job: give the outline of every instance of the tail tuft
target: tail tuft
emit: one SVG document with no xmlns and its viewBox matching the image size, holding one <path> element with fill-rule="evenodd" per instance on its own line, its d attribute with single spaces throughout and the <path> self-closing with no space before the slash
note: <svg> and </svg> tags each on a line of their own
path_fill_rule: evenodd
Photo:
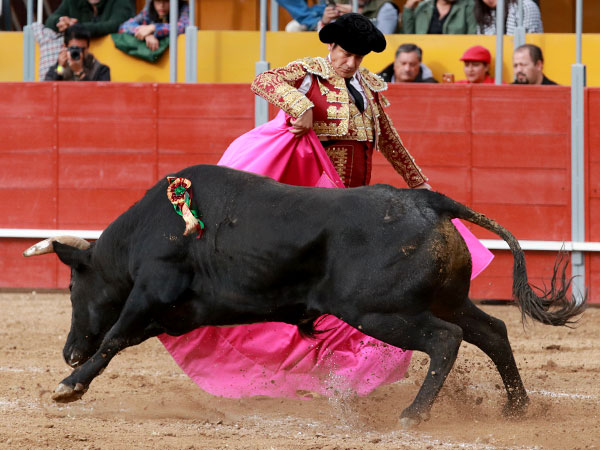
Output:
<svg viewBox="0 0 600 450">
<path fill-rule="evenodd" d="M 567 276 L 568 260 L 568 254 L 560 251 L 554 266 L 549 288 L 536 289 L 541 293 L 537 295 L 529 283 L 526 268 L 524 254 L 516 238 L 506 229 L 492 219 L 444 196 L 440 196 L 436 199 L 439 210 L 445 210 L 450 216 L 465 220 L 480 226 L 498 235 L 508 244 L 513 256 L 513 295 L 522 313 L 523 323 L 525 323 L 527 316 L 541 323 L 556 326 L 572 326 L 578 321 L 577 317 L 585 311 L 587 299 L 587 291 L 578 295 L 572 292 L 572 278 Z"/>
<path fill-rule="evenodd" d="M 573 327 L 580 319 L 573 319 L 579 316 L 585 311 L 587 304 L 587 291 L 579 299 L 573 294 L 569 295 L 569 291 L 572 287 L 572 278 L 568 277 L 566 272 L 569 265 L 567 252 L 561 251 L 558 255 L 553 269 L 553 273 L 549 287 L 534 287 L 541 295 L 536 294 L 526 279 L 516 273 L 524 269 L 517 267 L 521 264 L 515 264 L 515 275 L 513 289 L 513 295 L 518 301 L 524 323 L 528 315 L 535 320 L 548 325 Z"/>
</svg>

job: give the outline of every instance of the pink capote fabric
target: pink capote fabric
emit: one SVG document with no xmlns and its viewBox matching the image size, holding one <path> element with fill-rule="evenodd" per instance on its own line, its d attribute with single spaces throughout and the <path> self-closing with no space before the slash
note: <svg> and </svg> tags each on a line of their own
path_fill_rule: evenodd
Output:
<svg viewBox="0 0 600 450">
<path fill-rule="evenodd" d="M 211 394 L 234 398 L 259 395 L 275 397 L 297 397 L 309 392 L 330 396 L 349 391 L 365 396 L 381 385 L 393 383 L 403 378 L 409 365 L 412 353 L 389 345 L 365 335 L 333 316 L 322 316 L 317 323 L 317 329 L 329 331 L 319 335 L 317 339 L 305 339 L 300 336 L 296 327 L 283 323 L 273 322 L 224 328 L 216 327 L 203 327 L 178 337 L 161 334 L 159 339 L 184 371 L 200 387 Z M 338 188 L 345 187 L 314 132 L 299 138 L 290 133 L 289 117 L 281 111 L 275 119 L 241 136 L 232 143 L 218 164 L 269 176 L 287 184 Z M 465 239 L 473 258 L 473 278 L 491 262 L 493 255 L 459 222 L 455 224 Z"/>
</svg>

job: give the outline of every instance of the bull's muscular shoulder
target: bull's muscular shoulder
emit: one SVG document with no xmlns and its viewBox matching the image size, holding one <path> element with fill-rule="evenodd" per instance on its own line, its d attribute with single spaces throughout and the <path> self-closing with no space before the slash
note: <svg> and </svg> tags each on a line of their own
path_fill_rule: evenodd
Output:
<svg viewBox="0 0 600 450">
<path fill-rule="evenodd" d="M 366 85 L 374 92 L 379 92 L 383 91 L 387 89 L 387 83 L 379 76 L 371 72 L 367 69 L 363 67 L 359 69 L 362 78 Z"/>
<path fill-rule="evenodd" d="M 326 58 L 320 57 L 307 57 L 295 61 L 289 64 L 299 64 L 309 73 L 326 79 L 330 77 L 334 74 L 331 66 Z"/>
</svg>

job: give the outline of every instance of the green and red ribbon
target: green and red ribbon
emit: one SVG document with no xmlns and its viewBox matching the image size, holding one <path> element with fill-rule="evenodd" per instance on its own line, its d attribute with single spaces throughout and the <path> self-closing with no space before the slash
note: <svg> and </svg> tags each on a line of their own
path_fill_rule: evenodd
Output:
<svg viewBox="0 0 600 450">
<path fill-rule="evenodd" d="M 200 220 L 197 211 L 191 208 L 192 194 L 191 186 L 192 184 L 189 179 L 169 176 L 167 180 L 169 184 L 167 190 L 167 196 L 177 213 L 182 216 L 185 222 L 186 226 L 184 233 L 186 236 L 196 232 L 199 239 L 202 235 L 202 231 L 204 228 L 204 223 Z"/>
</svg>

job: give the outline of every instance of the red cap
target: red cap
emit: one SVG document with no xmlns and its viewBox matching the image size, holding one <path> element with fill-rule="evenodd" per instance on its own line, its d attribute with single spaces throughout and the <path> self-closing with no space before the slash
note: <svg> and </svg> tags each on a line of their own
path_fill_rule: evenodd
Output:
<svg viewBox="0 0 600 450">
<path fill-rule="evenodd" d="M 480 61 L 485 63 L 490 64 L 491 60 L 491 55 L 489 51 L 483 46 L 477 45 L 466 50 L 462 57 L 459 59 L 462 61 Z"/>
</svg>

